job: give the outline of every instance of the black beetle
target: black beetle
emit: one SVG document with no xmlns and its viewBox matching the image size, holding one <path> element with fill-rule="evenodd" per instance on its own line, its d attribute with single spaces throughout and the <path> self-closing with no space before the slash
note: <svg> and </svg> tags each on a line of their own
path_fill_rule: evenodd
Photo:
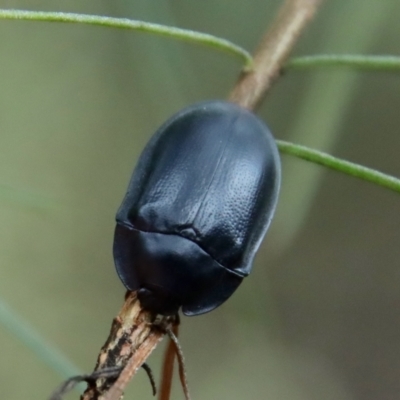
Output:
<svg viewBox="0 0 400 400">
<path fill-rule="evenodd" d="M 168 316 L 177 313 L 180 307 L 185 315 L 196 315 L 210 311 L 227 300 L 251 270 L 253 259 L 271 221 L 276 206 L 280 183 L 280 159 L 274 139 L 265 124 L 252 113 L 232 103 L 221 101 L 210 101 L 193 105 L 176 114 L 161 126 L 144 149 L 131 179 L 127 193 L 117 213 L 113 252 L 118 275 L 128 290 L 137 290 L 143 308 Z"/>
</svg>

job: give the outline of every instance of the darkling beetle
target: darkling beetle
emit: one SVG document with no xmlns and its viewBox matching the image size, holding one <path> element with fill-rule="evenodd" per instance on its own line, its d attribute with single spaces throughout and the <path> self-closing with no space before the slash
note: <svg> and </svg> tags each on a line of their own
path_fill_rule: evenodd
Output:
<svg viewBox="0 0 400 400">
<path fill-rule="evenodd" d="M 212 310 L 228 299 L 250 272 L 254 257 L 273 217 L 279 192 L 281 168 L 279 156 L 275 141 L 266 125 L 251 112 L 232 103 L 221 101 L 209 101 L 193 105 L 177 113 L 161 126 L 146 146 L 133 173 L 126 195 L 117 213 L 113 251 L 117 272 L 127 290 L 138 291 L 139 300 L 145 309 L 164 315 L 175 315 L 181 307 L 184 315 L 198 315 Z"/>
</svg>

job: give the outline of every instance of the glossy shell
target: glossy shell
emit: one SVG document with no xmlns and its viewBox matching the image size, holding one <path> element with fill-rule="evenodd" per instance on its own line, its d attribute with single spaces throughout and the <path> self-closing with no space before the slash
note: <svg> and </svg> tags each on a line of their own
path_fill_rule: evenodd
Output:
<svg viewBox="0 0 400 400">
<path fill-rule="evenodd" d="M 127 193 L 117 214 L 117 223 L 114 241 L 114 258 L 118 275 L 128 290 L 139 290 L 139 298 L 144 307 L 160 314 L 175 314 L 180 307 L 185 315 L 195 315 L 211 311 L 230 297 L 251 269 L 254 256 L 267 230 L 275 210 L 280 183 L 280 160 L 274 139 L 265 124 L 251 112 L 231 103 L 220 101 L 210 101 L 188 107 L 171 118 L 158 130 L 144 149 L 131 179 Z"/>
</svg>

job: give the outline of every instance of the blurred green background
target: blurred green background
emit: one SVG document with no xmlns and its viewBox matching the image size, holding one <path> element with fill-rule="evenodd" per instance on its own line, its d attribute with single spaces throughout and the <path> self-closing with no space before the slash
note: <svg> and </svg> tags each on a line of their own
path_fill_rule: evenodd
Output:
<svg viewBox="0 0 400 400">
<path fill-rule="evenodd" d="M 100 348 L 123 301 L 124 290 L 114 271 L 112 253 L 114 218 L 138 156 L 154 130 L 173 113 L 192 102 L 227 96 L 241 68 L 236 59 L 206 48 L 133 32 L 86 26 L 0 20 L 0 298 L 18 318 L 23 318 L 47 343 L 63 352 L 80 370 L 91 371 Z M 378 187 L 283 155 L 283 186 L 277 215 L 256 260 L 253 272 L 229 301 L 209 315 L 182 319 L 181 342 L 186 356 L 189 382 L 194 399 L 342 400 L 400 399 L 400 244 L 400 196 Z M 259 112 L 278 138 L 292 140 L 400 176 L 400 77 L 396 74 L 329 69 L 288 72 L 274 87 Z M 1 0 L 0 7 L 54 11 L 68 11 L 134 18 L 194 29 L 225 37 L 251 50 L 272 19 L 281 1 L 275 0 L 100 0 L 92 1 L 70 0 Z M 400 50 L 400 2 L 389 0 L 335 0 L 326 3 L 297 46 L 296 55 L 328 53 L 398 54 Z M 10 331 L 10 321 L 0 326 L 0 384 L 2 399 L 45 399 L 64 377 L 38 357 Z M 131 384 L 125 399 L 152 398 L 147 376 L 141 371 Z M 162 345 L 148 361 L 157 374 L 161 367 Z M 178 382 L 174 383 L 174 399 L 183 398 Z M 68 399 L 78 398 L 75 392 Z"/>
</svg>

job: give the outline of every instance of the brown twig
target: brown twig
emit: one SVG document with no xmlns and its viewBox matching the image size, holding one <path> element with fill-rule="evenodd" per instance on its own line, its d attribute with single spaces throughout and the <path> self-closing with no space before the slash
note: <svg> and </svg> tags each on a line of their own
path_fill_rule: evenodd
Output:
<svg viewBox="0 0 400 400">
<path fill-rule="evenodd" d="M 175 349 L 175 345 L 170 338 L 164 356 L 162 372 L 161 382 L 159 390 L 159 394 L 158 399 L 161 400 L 169 400 L 171 392 L 172 386 L 172 381 L 174 368 L 175 354 L 176 354 Z M 178 336 L 178 326 L 174 330 L 174 334 Z"/>
<path fill-rule="evenodd" d="M 123 306 L 119 314 L 113 321 L 111 331 L 107 340 L 100 352 L 95 369 L 96 371 L 115 366 L 119 366 L 124 367 L 118 378 L 101 378 L 89 383 L 88 387 L 82 396 L 80 400 L 117 400 L 121 397 L 126 386 L 129 381 L 141 366 L 165 334 L 153 324 L 156 315 L 142 309 L 135 293 L 128 292 Z"/>
<path fill-rule="evenodd" d="M 251 110 L 256 108 L 270 88 L 275 79 L 278 77 L 283 65 L 304 29 L 315 13 L 322 0 L 286 0 L 280 10 L 271 27 L 262 40 L 254 56 L 254 67 L 249 71 L 244 71 L 241 75 L 238 81 L 230 95 L 229 100 Z"/>
<path fill-rule="evenodd" d="M 90 383 L 88 388 L 82 396 L 80 400 L 119 400 L 127 384 L 152 351 L 163 337 L 164 332 L 152 324 L 155 316 L 141 308 L 135 293 L 128 293 L 125 303 L 119 315 L 114 320 L 108 340 L 100 351 L 95 371 L 114 366 L 125 366 L 117 380 L 102 378 Z M 299 38 L 302 32 L 315 13 L 322 0 L 286 0 L 273 24 L 261 42 L 254 58 L 254 66 L 252 70 L 243 72 L 228 99 L 248 109 L 254 109 L 260 102 L 275 80 L 279 75 L 281 69 L 290 52 Z M 166 387 L 161 390 L 168 394 L 170 390 L 169 384 L 165 383 Z M 166 362 L 171 363 L 171 356 Z"/>
</svg>

